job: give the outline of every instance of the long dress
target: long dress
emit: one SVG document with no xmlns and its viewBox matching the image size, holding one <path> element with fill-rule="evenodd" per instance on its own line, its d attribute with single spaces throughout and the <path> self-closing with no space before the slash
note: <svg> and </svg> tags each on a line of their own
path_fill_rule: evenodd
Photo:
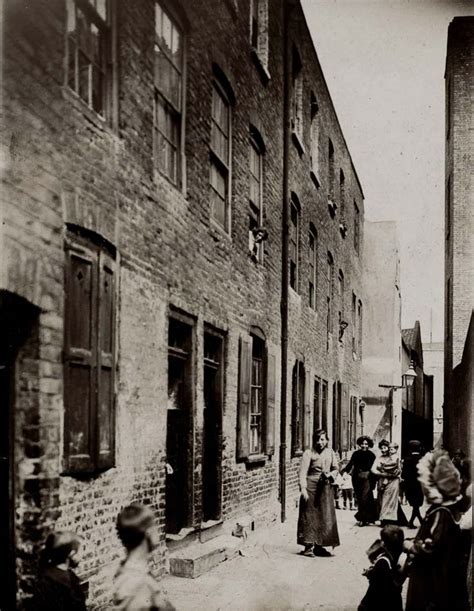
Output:
<svg viewBox="0 0 474 611">
<path fill-rule="evenodd" d="M 399 478 L 400 470 L 398 464 L 398 460 L 391 456 L 378 456 L 372 467 L 372 472 L 379 476 L 377 486 L 379 513 L 379 519 L 383 521 L 398 522 L 399 516 Z"/>
<path fill-rule="evenodd" d="M 445 506 L 433 505 L 429 509 L 415 538 L 414 547 L 414 556 L 410 567 L 406 606 L 406 611 L 419 611 L 420 609 L 428 611 L 467 611 L 470 607 L 468 601 L 465 574 L 462 569 L 463 563 L 463 549 L 461 532 L 450 508 Z"/>
<path fill-rule="evenodd" d="M 325 448 L 320 453 L 307 449 L 303 454 L 300 465 L 299 478 L 300 487 L 308 490 L 308 501 L 300 497 L 297 537 L 298 544 L 306 546 L 314 544 L 322 546 L 338 546 L 340 542 L 337 527 L 333 487 L 326 478 L 330 475 L 335 478 L 337 474 L 338 463 L 334 452 L 330 448 Z"/>
<path fill-rule="evenodd" d="M 413 453 L 404 459 L 401 476 L 403 481 L 403 488 L 407 502 L 409 503 L 411 507 L 421 507 L 423 504 L 423 494 L 421 485 L 418 479 L 418 475 L 417 466 L 421 456 L 419 453 Z"/>
<path fill-rule="evenodd" d="M 349 462 L 344 469 L 345 472 L 352 472 L 352 480 L 354 492 L 356 498 L 358 510 L 355 515 L 356 520 L 363 522 L 370 523 L 375 521 L 377 517 L 377 512 L 371 484 L 371 468 L 376 458 L 374 453 L 369 450 L 356 450 L 353 453 Z"/>
</svg>

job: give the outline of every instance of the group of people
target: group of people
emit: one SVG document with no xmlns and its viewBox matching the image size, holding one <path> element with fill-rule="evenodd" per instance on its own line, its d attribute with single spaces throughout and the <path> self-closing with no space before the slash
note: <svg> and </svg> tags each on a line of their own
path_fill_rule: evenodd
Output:
<svg viewBox="0 0 474 611">
<path fill-rule="evenodd" d="M 116 525 L 118 535 L 126 551 L 126 557 L 121 564 L 115 576 L 113 591 L 110 596 L 113 607 L 116 611 L 159 610 L 171 610 L 175 608 L 163 594 L 158 584 L 149 572 L 148 565 L 149 555 L 157 544 L 152 527 L 154 519 L 151 509 L 134 502 L 119 513 Z M 28 606 L 31 611 L 86 611 L 86 598 L 74 569 L 78 566 L 81 558 L 81 541 L 77 535 L 69 531 L 58 531 L 48 534 L 40 561 L 40 575 L 34 586 L 33 594 Z"/>
<path fill-rule="evenodd" d="M 408 455 L 401 464 L 398 454 L 398 446 L 383 440 L 379 443 L 380 455 L 376 457 L 372 451 L 373 443 L 369 437 L 363 435 L 356 441 L 359 447 L 339 473 L 337 456 L 330 447 L 326 431 L 320 429 L 314 433 L 312 447 L 303 453 L 299 473 L 299 482 L 301 493 L 297 532 L 298 544 L 303 546 L 302 555 L 309 557 L 325 557 L 333 555 L 325 548 L 338 546 L 339 542 L 334 499 L 333 485 L 341 475 L 351 473 L 354 493 L 357 504 L 356 520 L 361 527 L 379 521 L 382 527 L 380 536 L 367 552 L 371 565 L 365 574 L 369 581 L 368 589 L 357 611 L 402 611 L 402 582 L 409 579 L 405 611 L 444 611 L 448 609 L 466 611 L 472 608 L 472 589 L 471 584 L 472 558 L 470 553 L 472 520 L 471 487 L 467 485 L 466 468 L 461 475 L 459 466 L 444 450 L 438 450 L 422 455 L 420 441 L 410 441 Z M 407 523 L 400 504 L 401 482 L 406 500 L 412 508 L 412 515 Z M 413 527 L 416 519 L 421 523 L 414 539 L 406 539 L 401 526 Z M 428 508 L 423 518 L 420 509 L 425 501 Z M 373 492 L 377 487 L 377 502 Z"/>
</svg>

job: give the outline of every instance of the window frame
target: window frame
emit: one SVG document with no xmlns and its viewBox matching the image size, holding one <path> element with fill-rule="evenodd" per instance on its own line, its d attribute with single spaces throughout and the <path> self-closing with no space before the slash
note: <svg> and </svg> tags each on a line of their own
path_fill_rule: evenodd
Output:
<svg viewBox="0 0 474 611">
<path fill-rule="evenodd" d="M 153 108 L 153 160 L 154 170 L 179 189 L 183 189 L 185 182 L 184 160 L 186 79 L 186 33 L 183 25 L 174 12 L 169 8 L 168 3 L 155 0 L 154 51 Z M 179 101 L 178 105 L 163 91 L 163 87 L 159 87 L 157 79 L 157 47 L 166 60 L 179 75 Z M 169 20 L 172 35 L 176 31 L 180 37 L 181 49 L 179 64 L 178 66 L 172 55 L 166 48 L 157 32 L 157 24 L 158 10 Z M 175 159 L 174 164 L 175 170 L 174 177 L 160 162 L 159 147 L 158 142 L 160 136 L 174 152 Z M 167 123 L 171 120 L 172 126 L 177 131 L 176 143 L 172 142 L 169 134 L 160 129 L 158 117 L 160 103 Z"/>
<path fill-rule="evenodd" d="M 64 350 L 63 354 L 64 388 L 64 418 L 63 425 L 64 437 L 63 454 L 64 472 L 70 475 L 95 474 L 115 466 L 116 375 L 117 359 L 118 279 L 119 274 L 116 248 L 98 235 L 81 227 L 69 225 L 67 229 L 64 242 L 66 259 L 64 297 L 65 301 L 64 320 Z M 72 338 L 73 326 L 78 320 L 73 316 L 72 283 L 72 257 L 90 262 L 91 268 L 90 314 L 88 321 L 90 332 L 90 350 L 86 350 L 81 347 L 74 347 Z M 87 413 L 87 452 L 74 454 L 71 450 L 71 413 L 74 409 L 74 388 L 71 371 L 75 366 L 90 369 L 89 403 Z M 102 373 L 108 370 L 110 374 L 109 394 L 107 408 L 107 416 L 110 444 L 105 456 L 100 447 L 103 424 L 101 417 L 103 395 Z M 105 273 L 106 267 L 111 273 L 112 282 L 111 297 L 111 314 L 108 320 L 110 350 L 106 350 L 102 343 L 106 326 L 103 318 L 106 314 L 104 307 Z M 81 307 L 81 314 L 86 310 Z"/>
<path fill-rule="evenodd" d="M 353 202 L 354 212 L 354 218 L 353 237 L 353 241 L 354 249 L 358 256 L 360 251 L 360 211 L 356 201 Z"/>
<path fill-rule="evenodd" d="M 300 230 L 300 209 L 299 202 L 293 193 L 290 200 L 290 221 L 289 244 L 289 263 L 290 267 L 289 274 L 289 283 L 291 288 L 297 293 L 299 292 L 299 267 L 300 245 L 300 238 L 299 234 Z M 296 223 L 294 222 L 293 213 L 295 213 Z M 294 260 L 292 256 L 292 250 L 294 250 Z"/>
<path fill-rule="evenodd" d="M 231 231 L 231 183 L 232 161 L 232 102 L 224 87 L 220 83 L 215 77 L 212 81 L 211 129 L 210 146 L 210 177 L 209 182 L 211 197 L 210 207 L 211 205 L 210 216 L 212 221 L 228 235 Z M 213 126 L 220 132 L 222 132 L 221 128 L 214 115 L 215 99 L 216 94 L 224 104 L 227 111 L 227 160 L 222 159 L 221 155 L 215 149 L 213 135 Z M 223 202 L 224 210 L 224 226 L 218 219 L 214 213 L 214 201 L 212 193 Z M 213 170 L 219 174 L 223 179 L 225 187 L 224 198 L 221 198 L 219 193 L 213 183 L 212 176 Z"/>
<path fill-rule="evenodd" d="M 308 304 L 310 308 L 316 311 L 317 309 L 317 300 L 318 260 L 318 237 L 316 229 L 311 224 L 309 230 L 309 241 L 308 245 L 309 255 L 309 263 Z"/>
<path fill-rule="evenodd" d="M 250 175 L 249 186 L 249 250 L 253 259 L 259 263 L 263 263 L 264 253 L 264 241 L 257 242 L 256 244 L 252 230 L 263 226 L 263 188 L 265 147 L 261 138 L 255 129 L 251 128 L 249 139 L 249 171 Z M 255 179 L 258 185 L 258 202 L 254 202 L 251 196 L 251 189 L 252 179 Z M 258 162 L 258 177 L 256 177 L 252 170 L 252 155 L 256 155 Z"/>
<path fill-rule="evenodd" d="M 66 0 L 66 7 L 65 46 L 64 65 L 64 86 L 70 91 L 95 115 L 115 128 L 117 124 L 117 99 L 116 66 L 117 62 L 116 53 L 116 27 L 115 2 L 111 0 L 104 0 L 105 16 L 104 18 L 94 5 L 95 1 L 87 0 Z M 82 14 L 89 29 L 94 26 L 100 33 L 98 43 L 100 48 L 99 63 L 93 56 L 93 51 L 80 46 L 77 33 L 79 21 L 77 17 L 78 11 Z M 80 55 L 85 56 L 88 69 L 87 99 L 81 94 L 80 75 Z M 100 109 L 96 108 L 94 102 L 93 69 L 95 65 L 101 75 Z M 71 58 L 73 62 L 74 76 L 73 85 L 70 76 Z M 75 30 L 69 30 L 73 22 Z"/>
<path fill-rule="evenodd" d="M 293 367 L 292 380 L 291 399 L 292 403 L 291 408 L 291 457 L 301 456 L 304 450 L 305 431 L 305 427 L 309 425 L 305 417 L 306 413 L 305 406 L 307 377 L 303 361 L 296 359 L 295 363 Z"/>
</svg>

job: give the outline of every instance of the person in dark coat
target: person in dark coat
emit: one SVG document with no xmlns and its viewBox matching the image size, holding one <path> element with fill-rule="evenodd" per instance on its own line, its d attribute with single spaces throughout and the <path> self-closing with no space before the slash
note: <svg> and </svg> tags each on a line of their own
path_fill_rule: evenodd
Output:
<svg viewBox="0 0 474 611">
<path fill-rule="evenodd" d="M 369 579 L 369 587 L 357 610 L 359 611 L 402 611 L 402 586 L 403 580 L 397 564 L 403 548 L 404 535 L 402 529 L 394 525 L 386 525 L 381 529 L 380 538 L 369 549 L 367 553 L 372 564 L 370 568 L 363 573 Z"/>
<path fill-rule="evenodd" d="M 414 523 L 415 519 L 418 519 L 420 526 L 423 519 L 420 512 L 420 508 L 423 504 L 423 492 L 418 477 L 417 465 L 421 457 L 421 442 L 417 440 L 411 440 L 408 445 L 409 447 L 409 455 L 403 461 L 402 474 L 403 488 L 406 500 L 412 508 L 412 514 L 408 523 L 408 528 L 415 528 Z"/>
<path fill-rule="evenodd" d="M 461 497 L 461 481 L 459 473 L 452 463 L 447 453 L 439 449 L 424 456 L 418 463 L 419 477 L 425 498 L 430 505 L 415 539 L 406 546 L 408 554 L 408 569 L 409 579 L 406 606 L 406 611 L 469 611 L 469 607 L 465 575 L 463 570 L 465 553 L 459 522 L 459 516 L 455 507 Z"/>
<path fill-rule="evenodd" d="M 371 469 L 375 460 L 376 456 L 371 450 L 374 444 L 370 437 L 363 435 L 357 439 L 358 450 L 354 451 L 349 462 L 340 473 L 351 473 L 354 493 L 356 499 L 358 511 L 355 514 L 355 518 L 358 522 L 359 526 L 365 526 L 376 521 L 377 517 L 377 512 L 375 500 L 373 494 L 373 489 L 375 481 L 371 473 Z"/>
<path fill-rule="evenodd" d="M 41 556 L 41 573 L 33 587 L 33 595 L 27 606 L 32 611 L 86 611 L 86 597 L 81 587 L 79 579 L 73 569 L 78 566 L 80 559 L 80 540 L 74 533 L 66 531 L 56 531 L 48 535 Z"/>
</svg>

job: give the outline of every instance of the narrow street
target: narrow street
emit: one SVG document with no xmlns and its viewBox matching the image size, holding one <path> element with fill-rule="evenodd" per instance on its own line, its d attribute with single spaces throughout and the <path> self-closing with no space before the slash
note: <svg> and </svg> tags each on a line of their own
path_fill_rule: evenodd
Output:
<svg viewBox="0 0 474 611">
<path fill-rule="evenodd" d="M 291 510 L 285 524 L 275 523 L 269 528 L 251 535 L 242 555 L 222 563 L 206 574 L 194 579 L 167 576 L 162 583 L 170 599 L 179 611 L 191 611 L 243 610 L 247 611 L 321 609 L 328 611 L 354 611 L 365 593 L 368 582 L 361 572 L 369 565 L 365 551 L 378 536 L 380 528 L 372 526 L 360 528 L 356 525 L 352 511 L 338 510 L 337 515 L 341 543 L 332 558 L 306 558 L 299 555 L 300 548 L 296 543 L 296 529 L 297 513 Z M 408 531 L 408 536 L 413 536 L 414 531 Z"/>
</svg>

